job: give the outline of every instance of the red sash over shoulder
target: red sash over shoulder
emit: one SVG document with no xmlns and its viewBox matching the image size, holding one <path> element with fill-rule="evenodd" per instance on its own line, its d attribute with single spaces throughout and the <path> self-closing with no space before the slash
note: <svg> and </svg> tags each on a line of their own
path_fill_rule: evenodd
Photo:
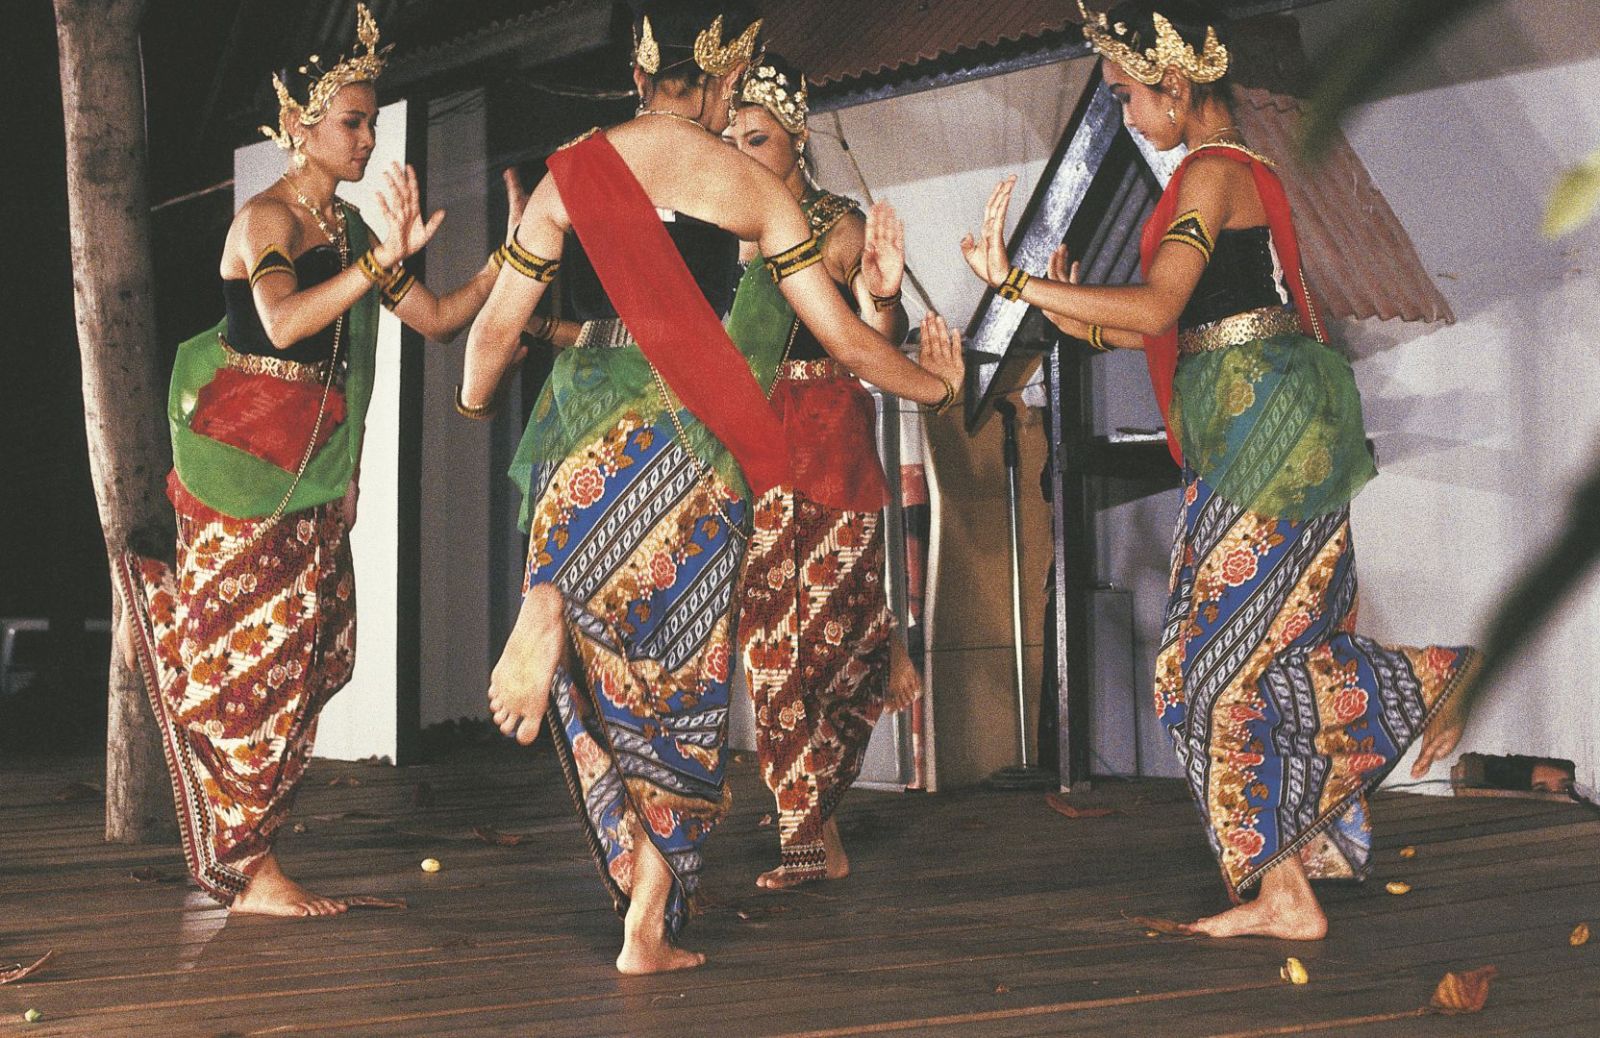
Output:
<svg viewBox="0 0 1600 1038">
<path fill-rule="evenodd" d="M 643 189 L 604 134 L 598 132 L 551 155 L 547 163 L 572 224 L 613 306 L 643 353 L 685 405 L 732 453 L 755 495 L 792 480 L 783 428 L 746 362 L 704 296 Z"/>
<path fill-rule="evenodd" d="M 1266 211 L 1274 246 L 1306 334 L 1314 336 L 1316 327 L 1301 271 L 1301 260 L 1289 204 L 1281 182 L 1269 166 L 1249 151 L 1225 144 L 1209 145 L 1190 153 L 1178 166 L 1151 216 L 1144 227 L 1141 242 L 1141 270 L 1147 279 L 1164 233 L 1176 215 L 1180 183 L 1187 165 L 1198 155 L 1214 155 L 1249 164 L 1259 196 Z M 1145 354 L 1154 392 L 1164 421 L 1167 425 L 1169 451 L 1181 467 L 1183 463 L 1181 451 L 1171 430 L 1169 414 L 1178 357 L 1177 330 L 1174 326 L 1161 335 L 1145 337 Z"/>
</svg>

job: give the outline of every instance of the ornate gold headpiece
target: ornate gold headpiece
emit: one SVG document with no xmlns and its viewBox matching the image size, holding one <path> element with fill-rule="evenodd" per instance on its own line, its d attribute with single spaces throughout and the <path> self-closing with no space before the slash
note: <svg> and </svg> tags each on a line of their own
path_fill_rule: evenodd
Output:
<svg viewBox="0 0 1600 1038">
<path fill-rule="evenodd" d="M 295 143 L 287 129 L 287 116 L 292 112 L 298 113 L 301 125 L 313 125 L 325 118 L 334 97 L 341 88 L 352 83 L 374 81 L 381 75 L 392 45 L 379 49 L 379 29 L 374 17 L 364 3 L 357 3 L 357 48 L 330 68 L 322 69 L 318 55 L 312 55 L 299 71 L 308 75 L 314 70 L 318 75 L 309 88 L 307 102 L 303 105 L 294 98 L 280 77 L 274 73 L 273 82 L 280 106 L 277 130 L 264 125 L 260 127 L 262 133 L 286 150 L 293 150 Z"/>
<path fill-rule="evenodd" d="M 807 132 L 808 92 L 804 76 L 800 75 L 798 85 L 791 84 L 785 74 L 768 64 L 761 64 L 751 69 L 743 81 L 739 96 L 742 102 L 764 107 L 790 135 L 801 136 Z"/>
<path fill-rule="evenodd" d="M 1152 13 L 1156 36 L 1155 46 L 1140 50 L 1136 40 L 1129 40 L 1129 27 L 1121 22 L 1109 26 L 1107 14 L 1091 12 L 1083 0 L 1078 0 L 1083 19 L 1083 33 L 1094 49 L 1101 55 L 1116 64 L 1136 80 L 1147 85 L 1158 85 L 1168 67 L 1174 67 L 1195 83 L 1211 83 L 1221 78 L 1229 67 L 1229 52 L 1219 41 L 1214 27 L 1208 25 L 1203 46 L 1198 52 L 1186 42 L 1168 20 L 1159 13 Z"/>
<path fill-rule="evenodd" d="M 703 71 L 714 76 L 723 75 L 739 65 L 751 61 L 763 20 L 758 19 L 750 24 L 742 34 L 727 43 L 723 43 L 723 16 L 718 15 L 708 28 L 697 34 L 691 57 Z M 655 38 L 649 17 L 645 16 L 634 42 L 634 62 L 644 73 L 654 76 L 662 70 L 660 43 Z"/>
</svg>

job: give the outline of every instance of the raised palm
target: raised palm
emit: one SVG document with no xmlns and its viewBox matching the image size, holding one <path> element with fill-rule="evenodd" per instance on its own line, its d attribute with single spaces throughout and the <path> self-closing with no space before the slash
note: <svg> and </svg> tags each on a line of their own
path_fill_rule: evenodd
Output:
<svg viewBox="0 0 1600 1038">
<path fill-rule="evenodd" d="M 383 174 L 386 186 L 377 192 L 378 205 L 387 225 L 387 233 L 376 257 L 386 266 L 391 266 L 421 251 L 431 239 L 444 219 L 444 210 L 438 210 L 424 222 L 420 204 L 420 191 L 414 168 L 408 165 L 403 168 L 397 163 L 392 164 Z"/>
<path fill-rule="evenodd" d="M 900 292 L 905 266 L 904 225 L 888 202 L 878 201 L 871 206 L 866 215 L 866 226 L 861 261 L 861 273 L 866 287 L 873 296 L 892 297 Z"/>
</svg>

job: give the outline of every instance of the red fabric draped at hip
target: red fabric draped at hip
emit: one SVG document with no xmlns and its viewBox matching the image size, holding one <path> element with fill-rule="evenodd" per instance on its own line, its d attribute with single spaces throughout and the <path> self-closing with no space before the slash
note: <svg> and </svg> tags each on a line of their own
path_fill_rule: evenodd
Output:
<svg viewBox="0 0 1600 1038">
<path fill-rule="evenodd" d="M 814 501 L 833 509 L 873 513 L 883 508 L 888 500 L 887 482 L 877 454 L 875 436 L 876 406 L 871 396 L 852 376 L 801 380 L 778 378 L 770 398 L 789 443 L 789 459 L 796 489 Z"/>
</svg>

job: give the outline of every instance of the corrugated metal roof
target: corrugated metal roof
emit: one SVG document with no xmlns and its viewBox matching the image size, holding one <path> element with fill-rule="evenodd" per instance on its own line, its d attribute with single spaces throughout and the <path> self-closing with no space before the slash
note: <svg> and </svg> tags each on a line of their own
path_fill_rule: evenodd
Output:
<svg viewBox="0 0 1600 1038">
<path fill-rule="evenodd" d="M 883 0 L 867 3 L 841 3 L 824 0 L 764 0 L 761 4 L 766 21 L 765 31 L 770 47 L 807 72 L 810 82 L 819 87 L 858 77 L 883 74 L 964 51 L 1041 38 L 1070 28 L 1076 33 L 1075 5 L 1063 0 Z"/>
<path fill-rule="evenodd" d="M 1315 167 L 1308 167 L 1296 157 L 1302 111 L 1298 100 L 1261 90 L 1236 90 L 1238 126 L 1253 147 L 1277 162 L 1294 214 L 1309 281 L 1327 316 L 1339 318 L 1372 318 L 1454 323 L 1454 314 L 1423 265 L 1409 237 L 1356 153 L 1341 135 Z"/>
</svg>

